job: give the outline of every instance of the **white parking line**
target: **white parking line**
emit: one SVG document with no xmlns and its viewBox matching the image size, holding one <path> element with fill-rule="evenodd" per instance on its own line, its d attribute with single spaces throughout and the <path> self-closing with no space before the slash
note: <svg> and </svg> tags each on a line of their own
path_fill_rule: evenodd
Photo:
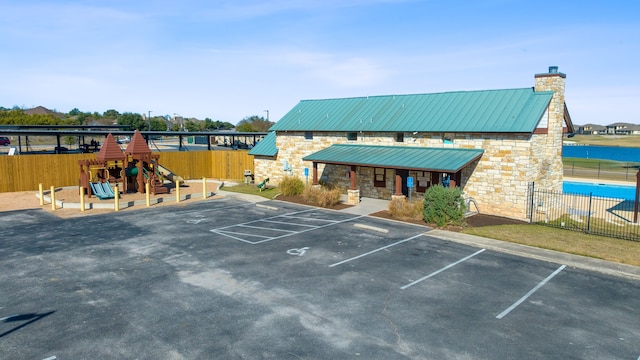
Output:
<svg viewBox="0 0 640 360">
<path fill-rule="evenodd" d="M 366 216 L 367 215 L 362 215 L 356 217 L 334 222 L 329 224 L 322 225 L 312 228 L 299 231 L 294 233 L 282 235 L 280 236 L 274 237 L 270 239 L 262 240 L 254 243 L 257 244 L 262 243 L 282 238 L 296 234 L 298 234 L 318 229 L 334 225 L 341 223 L 350 221 L 358 219 Z"/>
<path fill-rule="evenodd" d="M 243 224 L 237 226 L 247 228 L 261 229 L 261 230 L 266 228 L 259 226 L 254 226 Z M 267 229 L 272 230 L 278 232 L 287 232 L 292 233 L 297 232 L 292 230 L 276 229 L 269 228 Z"/>
<path fill-rule="evenodd" d="M 400 289 L 404 290 L 405 289 L 425 280 L 442 272 L 452 267 L 473 257 L 485 251 L 487 249 L 482 249 L 466 257 L 461 259 L 438 270 L 426 276 L 401 287 Z"/>
<path fill-rule="evenodd" d="M 521 298 L 508 308 L 498 315 L 496 317 L 497 319 L 501 319 L 509 313 L 523 302 L 530 296 L 543 286 L 550 280 L 563 270 L 567 265 L 562 265 L 550 275 L 541 282 Z"/>
<path fill-rule="evenodd" d="M 336 263 L 329 265 L 329 267 L 334 267 L 363 257 L 374 253 L 388 248 L 408 241 L 412 240 L 421 236 L 423 234 L 419 234 L 410 238 L 399 241 L 391 244 L 368 252 Z"/>
<path fill-rule="evenodd" d="M 222 227 L 209 230 L 211 232 L 250 244 L 258 244 L 305 232 L 314 230 L 358 219 L 365 216 L 364 215 L 342 220 L 332 220 L 295 216 L 304 213 L 316 211 L 314 208 L 306 210 L 280 215 L 270 217 Z M 266 222 L 276 224 L 280 224 L 289 226 L 306 227 L 306 229 L 296 231 L 291 230 L 259 226 L 259 222 Z M 262 230 L 266 232 L 277 233 L 286 233 L 282 235 L 271 236 L 240 232 L 233 230 L 241 228 Z M 290 219 L 295 219 L 301 221 L 313 221 L 325 223 L 321 225 L 314 225 L 297 222 L 293 220 L 288 222 L 276 220 L 281 218 Z M 263 240 L 255 241 L 250 241 L 249 238 L 260 238 Z"/>
<path fill-rule="evenodd" d="M 337 221 L 335 220 L 324 219 L 318 218 L 311 218 L 305 217 L 304 220 L 316 221 L 323 222 L 329 222 L 331 223 Z M 286 218 L 300 219 L 299 217 L 295 217 L 290 215 L 291 214 L 287 214 L 280 216 Z"/>
<path fill-rule="evenodd" d="M 278 224 L 288 225 L 292 225 L 304 227 L 317 227 L 316 225 L 312 225 L 295 223 L 279 221 L 269 220 L 263 220 L 263 222 L 273 223 Z"/>
</svg>

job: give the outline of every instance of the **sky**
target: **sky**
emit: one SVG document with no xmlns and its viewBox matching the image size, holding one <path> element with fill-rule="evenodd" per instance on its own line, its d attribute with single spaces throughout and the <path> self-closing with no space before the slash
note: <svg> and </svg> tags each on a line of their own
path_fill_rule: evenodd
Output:
<svg viewBox="0 0 640 360">
<path fill-rule="evenodd" d="M 384 95 L 533 87 L 535 73 L 546 73 L 551 65 L 566 75 L 566 102 L 574 124 L 640 123 L 640 2 L 625 0 L 607 2 L 591 0 L 538 1 L 524 0 L 210 0 L 46 0 L 0 0 L 0 106 L 28 108 L 42 106 L 65 113 L 75 108 L 85 112 L 103 112 L 107 110 L 225 121 L 235 124 L 254 114 L 276 122 L 301 100 Z"/>
</svg>

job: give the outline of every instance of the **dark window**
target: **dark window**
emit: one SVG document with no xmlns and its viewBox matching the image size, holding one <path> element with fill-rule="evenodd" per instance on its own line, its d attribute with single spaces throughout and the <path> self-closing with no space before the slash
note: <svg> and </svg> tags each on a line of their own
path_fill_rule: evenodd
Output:
<svg viewBox="0 0 640 360">
<path fill-rule="evenodd" d="M 304 135 L 306 140 L 312 140 L 313 138 L 313 132 L 311 131 L 305 131 L 305 134 Z"/>
<path fill-rule="evenodd" d="M 377 187 L 386 187 L 386 172 L 384 168 L 374 168 L 374 186 Z"/>
<path fill-rule="evenodd" d="M 396 138 L 396 142 L 404 142 L 404 133 L 396 133 L 395 140 Z"/>
<path fill-rule="evenodd" d="M 424 193 L 429 186 L 430 188 L 431 178 L 431 173 L 429 172 L 418 171 L 416 172 L 411 174 L 411 176 L 415 176 L 414 182 L 416 189 L 417 192 Z"/>
<path fill-rule="evenodd" d="M 357 140 L 357 132 L 348 132 L 347 135 L 347 140 L 353 141 Z"/>
</svg>

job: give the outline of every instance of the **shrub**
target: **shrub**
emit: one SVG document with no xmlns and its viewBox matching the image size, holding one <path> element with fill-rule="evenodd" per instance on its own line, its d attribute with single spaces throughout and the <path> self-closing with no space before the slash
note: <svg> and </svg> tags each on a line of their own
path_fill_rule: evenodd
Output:
<svg viewBox="0 0 640 360">
<path fill-rule="evenodd" d="M 281 193 L 286 196 L 298 195 L 302 194 L 305 187 L 304 183 L 299 177 L 295 176 L 287 176 L 280 182 L 279 186 Z"/>
<path fill-rule="evenodd" d="M 462 191 L 458 188 L 450 188 L 440 185 L 436 185 L 428 188 L 424 195 L 424 202 L 423 219 L 428 223 L 434 223 L 439 227 L 447 225 L 464 225 L 465 206 Z"/>
<path fill-rule="evenodd" d="M 391 217 L 395 219 L 406 220 L 410 219 L 414 219 L 418 220 L 422 219 L 423 209 L 424 204 L 423 200 L 418 199 L 412 200 L 410 203 L 407 199 L 399 198 L 393 198 L 389 204 L 388 210 Z"/>
<path fill-rule="evenodd" d="M 339 189 L 330 189 L 323 187 L 306 187 L 302 195 L 304 200 L 309 203 L 322 207 L 331 207 L 336 205 L 340 203 L 340 198 L 341 194 Z"/>
</svg>

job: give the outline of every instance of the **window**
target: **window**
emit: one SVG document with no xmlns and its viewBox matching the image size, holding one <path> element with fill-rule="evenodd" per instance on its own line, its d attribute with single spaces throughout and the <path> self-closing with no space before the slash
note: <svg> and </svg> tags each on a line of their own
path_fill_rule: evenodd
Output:
<svg viewBox="0 0 640 360">
<path fill-rule="evenodd" d="M 356 141 L 357 139 L 357 132 L 348 132 L 347 135 L 347 140 L 352 141 Z"/>
<path fill-rule="evenodd" d="M 386 187 L 386 172 L 384 168 L 374 168 L 374 187 Z"/>
<path fill-rule="evenodd" d="M 411 173 L 410 171 L 410 176 L 414 176 L 415 178 L 414 183 L 416 188 L 416 192 L 425 193 L 426 189 L 430 187 L 431 183 L 431 174 L 430 172 L 418 171 L 412 171 Z"/>
<path fill-rule="evenodd" d="M 304 136 L 306 140 L 312 140 L 313 138 L 313 132 L 311 131 L 305 131 L 305 132 Z"/>
<path fill-rule="evenodd" d="M 396 142 L 404 142 L 404 133 L 396 133 L 396 134 L 395 138 Z"/>
</svg>

